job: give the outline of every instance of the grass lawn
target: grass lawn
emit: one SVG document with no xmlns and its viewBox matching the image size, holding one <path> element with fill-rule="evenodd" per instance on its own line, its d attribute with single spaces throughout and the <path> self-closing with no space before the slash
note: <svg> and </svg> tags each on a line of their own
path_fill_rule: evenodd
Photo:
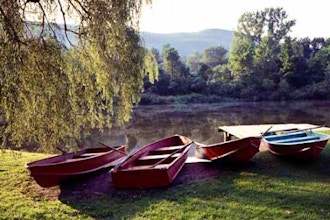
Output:
<svg viewBox="0 0 330 220">
<path fill-rule="evenodd" d="M 268 152 L 261 152 L 256 155 L 251 163 L 244 166 L 231 166 L 218 164 L 216 168 L 221 170 L 218 175 L 214 175 L 201 179 L 192 179 L 186 182 L 177 183 L 167 188 L 147 190 L 113 190 L 109 183 L 109 190 L 101 193 L 95 193 L 83 194 L 75 188 L 70 191 L 66 187 L 66 194 L 61 186 L 45 189 L 38 186 L 30 176 L 28 170 L 23 166 L 28 162 L 47 157 L 48 155 L 24 152 L 0 151 L 0 219 L 253 219 L 330 219 L 330 143 L 316 161 L 308 162 L 299 162 L 286 161 L 272 155 Z M 80 190 L 84 188 L 84 184 L 80 184 Z"/>
</svg>

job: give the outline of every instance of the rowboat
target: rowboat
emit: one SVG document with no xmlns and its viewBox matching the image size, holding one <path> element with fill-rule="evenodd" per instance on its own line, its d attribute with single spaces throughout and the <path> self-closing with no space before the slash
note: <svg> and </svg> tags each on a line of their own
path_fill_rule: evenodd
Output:
<svg viewBox="0 0 330 220">
<path fill-rule="evenodd" d="M 50 187 L 58 185 L 65 181 L 69 180 L 73 180 L 73 177 L 76 177 L 91 173 L 98 170 L 116 165 L 119 159 L 125 156 L 125 146 L 119 146 L 115 147 L 88 148 L 75 152 L 70 153 L 66 153 L 62 155 L 51 157 L 36 161 L 26 164 L 27 169 L 29 169 L 31 175 L 38 184 L 42 187 Z"/>
<path fill-rule="evenodd" d="M 130 189 L 138 189 L 162 187 L 169 185 L 176 177 L 182 168 L 188 156 L 189 149 L 193 142 L 187 137 L 180 135 L 174 135 L 144 146 L 127 157 L 110 171 L 112 178 L 112 183 L 115 188 Z"/>
<path fill-rule="evenodd" d="M 217 143 L 209 145 L 198 144 L 198 145 L 195 149 L 195 157 L 201 159 L 205 159 L 213 161 L 218 161 L 235 162 L 244 163 L 249 161 L 259 151 L 259 147 L 261 139 L 261 137 L 248 137 L 240 139 L 225 142 Z"/>
<path fill-rule="evenodd" d="M 261 146 L 267 147 L 272 154 L 282 157 L 290 158 L 295 159 L 313 159 L 319 156 L 321 152 L 325 147 L 330 137 L 329 135 L 322 134 L 311 131 L 299 131 L 290 133 L 278 135 L 267 135 L 262 139 Z"/>
</svg>

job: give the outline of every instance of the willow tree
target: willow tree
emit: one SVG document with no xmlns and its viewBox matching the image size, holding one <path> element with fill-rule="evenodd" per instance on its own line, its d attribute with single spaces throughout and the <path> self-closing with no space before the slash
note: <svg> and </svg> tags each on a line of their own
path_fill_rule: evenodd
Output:
<svg viewBox="0 0 330 220">
<path fill-rule="evenodd" d="M 79 140 L 87 134 L 90 129 L 102 129 L 129 121 L 133 105 L 139 102 L 140 95 L 143 89 L 143 77 L 147 73 L 152 81 L 157 73 L 154 66 L 150 64 L 150 53 L 146 53 L 139 36 L 138 23 L 143 0 L 44 0 L 0 0 L 0 89 L 1 133 L 3 146 L 19 147 L 32 144 L 39 149 L 51 151 L 57 146 L 64 147 Z M 63 26 L 57 25 L 58 20 L 63 21 Z M 74 21 L 76 25 L 70 26 L 68 21 Z"/>
</svg>

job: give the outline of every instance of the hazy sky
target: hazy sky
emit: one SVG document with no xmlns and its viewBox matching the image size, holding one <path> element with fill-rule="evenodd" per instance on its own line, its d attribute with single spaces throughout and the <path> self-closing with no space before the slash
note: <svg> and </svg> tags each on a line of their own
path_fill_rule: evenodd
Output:
<svg viewBox="0 0 330 220">
<path fill-rule="evenodd" d="M 237 26 L 239 17 L 245 12 L 254 12 L 257 10 L 262 10 L 268 7 L 283 7 L 290 19 L 296 19 L 296 24 L 292 29 L 291 36 L 298 37 L 330 37 L 330 25 L 327 23 L 330 22 L 330 0 L 153 0 L 153 5 L 144 7 L 142 14 L 140 25 L 141 31 L 147 31 L 159 33 L 188 32 L 193 32 L 211 28 L 217 28 L 229 30 L 234 30 Z"/>
</svg>

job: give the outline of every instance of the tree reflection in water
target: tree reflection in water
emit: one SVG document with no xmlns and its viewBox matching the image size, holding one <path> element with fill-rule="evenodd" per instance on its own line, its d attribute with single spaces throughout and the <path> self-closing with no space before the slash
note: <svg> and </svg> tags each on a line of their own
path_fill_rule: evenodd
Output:
<svg viewBox="0 0 330 220">
<path fill-rule="evenodd" d="M 305 101 L 303 102 L 229 102 L 217 104 L 198 104 L 176 105 L 146 106 L 139 106 L 134 108 L 132 120 L 122 127 L 117 127 L 101 132 L 93 131 L 91 137 L 84 140 L 84 147 L 90 147 L 96 144 L 95 140 L 101 141 L 110 145 L 117 145 L 122 144 L 127 145 L 129 151 L 133 149 L 174 134 L 181 134 L 189 137 L 197 142 L 209 144 L 222 141 L 222 135 L 217 131 L 217 127 L 227 125 L 273 124 L 286 123 L 308 123 L 312 124 L 330 126 L 330 116 L 329 112 L 330 106 L 330 101 Z"/>
</svg>

